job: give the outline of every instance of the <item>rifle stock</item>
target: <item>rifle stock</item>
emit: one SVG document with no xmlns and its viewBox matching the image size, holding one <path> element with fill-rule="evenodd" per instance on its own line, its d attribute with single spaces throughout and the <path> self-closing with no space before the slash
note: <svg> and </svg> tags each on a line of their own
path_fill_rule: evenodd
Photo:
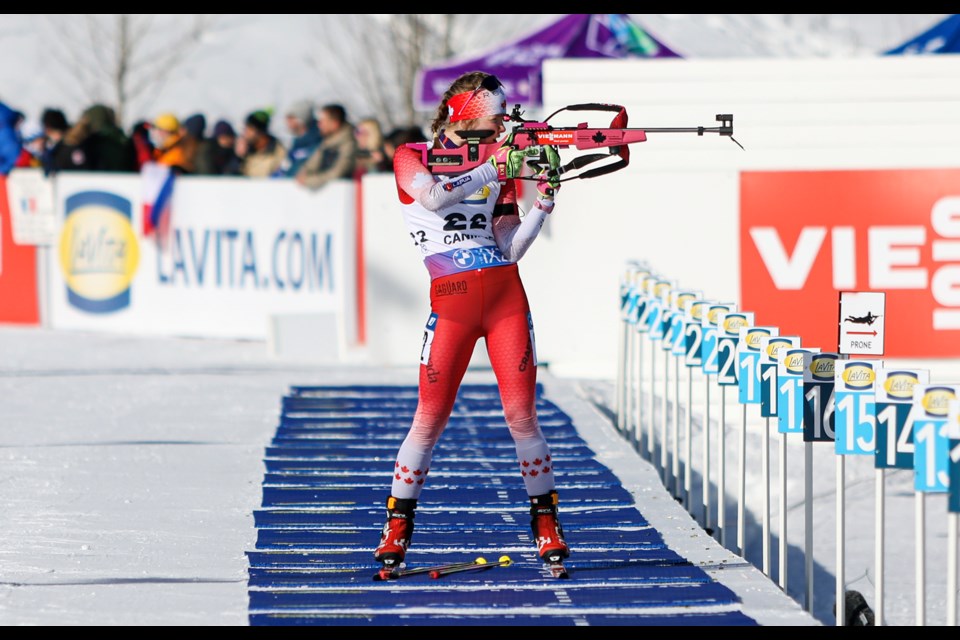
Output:
<svg viewBox="0 0 960 640">
<path fill-rule="evenodd" d="M 571 175 L 563 180 L 597 177 L 625 167 L 629 162 L 628 145 L 646 141 L 648 133 L 695 133 L 700 136 L 710 132 L 729 137 L 740 146 L 733 137 L 733 114 L 718 114 L 715 119 L 722 124 L 718 127 L 638 128 L 626 128 L 627 116 L 625 109 L 619 105 L 595 103 L 569 105 L 555 112 L 541 122 L 528 121 L 522 118 L 519 104 L 515 106 L 509 120 L 517 123 L 505 140 L 492 143 L 480 142 L 494 134 L 489 130 L 457 131 L 458 135 L 466 140 L 466 144 L 454 149 L 431 149 L 428 143 L 411 143 L 406 146 L 421 152 L 423 164 L 436 174 L 455 174 L 470 170 L 486 162 L 497 149 L 507 144 L 518 150 L 530 150 L 532 159 L 537 155 L 536 148 L 545 146 L 582 150 L 609 149 L 607 154 L 596 153 L 577 156 L 554 171 L 557 176 L 579 170 L 579 175 Z M 617 113 L 609 127 L 589 127 L 586 122 L 575 126 L 555 127 L 547 123 L 553 116 L 563 110 L 576 111 L 608 111 Z M 545 153 L 541 151 L 538 158 L 527 160 L 532 170 L 547 169 Z M 584 170 L 587 165 L 613 156 L 617 162 L 589 170 Z M 522 176 L 521 179 L 537 179 L 532 176 Z"/>
</svg>

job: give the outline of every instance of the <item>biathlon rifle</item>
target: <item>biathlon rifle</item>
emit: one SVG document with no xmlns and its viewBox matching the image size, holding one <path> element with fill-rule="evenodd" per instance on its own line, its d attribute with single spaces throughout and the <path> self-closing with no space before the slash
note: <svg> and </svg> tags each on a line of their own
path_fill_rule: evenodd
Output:
<svg viewBox="0 0 960 640">
<path fill-rule="evenodd" d="M 463 172 L 474 168 L 487 160 L 494 151 L 505 144 L 524 151 L 528 158 L 527 165 L 537 173 L 543 168 L 558 182 L 574 179 L 585 179 L 607 174 L 625 167 L 629 164 L 629 144 L 646 141 L 648 133 L 695 133 L 700 136 L 710 132 L 726 136 L 743 148 L 733 137 L 733 114 L 716 114 L 717 127 L 653 127 L 627 128 L 627 114 L 624 106 L 599 103 L 573 104 L 559 109 L 540 122 L 525 120 L 519 104 L 514 107 L 507 121 L 515 124 L 505 140 L 486 144 L 480 141 L 495 134 L 492 130 L 455 131 L 467 143 L 455 149 L 432 149 L 427 142 L 408 145 L 421 151 L 423 163 L 434 173 L 442 174 Z M 589 127 L 586 123 L 565 127 L 554 127 L 549 124 L 550 119 L 564 111 L 605 111 L 615 113 L 610 125 L 604 128 Z M 573 148 L 580 150 L 607 149 L 606 153 L 591 153 L 578 155 L 565 164 L 551 168 L 543 147 L 549 145 L 558 149 Z M 602 166 L 584 170 L 586 166 L 610 158 L 615 160 Z M 539 176 L 522 176 L 521 179 L 538 180 Z M 569 174 L 564 179 L 558 176 Z"/>
</svg>

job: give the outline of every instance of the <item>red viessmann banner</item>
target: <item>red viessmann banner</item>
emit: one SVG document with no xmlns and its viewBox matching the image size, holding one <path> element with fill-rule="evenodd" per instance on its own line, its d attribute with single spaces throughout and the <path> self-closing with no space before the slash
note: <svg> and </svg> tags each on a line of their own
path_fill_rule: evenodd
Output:
<svg viewBox="0 0 960 640">
<path fill-rule="evenodd" d="M 779 326 L 783 335 L 800 335 L 803 345 L 836 352 L 838 341 L 838 291 L 885 291 L 885 357 L 960 357 L 960 169 L 903 169 L 897 170 L 741 172 L 740 237 L 741 309 L 755 312 L 757 324 Z"/>
<path fill-rule="evenodd" d="M 36 248 L 32 246 L 22 246 L 14 244 L 5 177 L 0 176 L 0 323 L 39 324 L 39 310 L 37 290 Z"/>
</svg>

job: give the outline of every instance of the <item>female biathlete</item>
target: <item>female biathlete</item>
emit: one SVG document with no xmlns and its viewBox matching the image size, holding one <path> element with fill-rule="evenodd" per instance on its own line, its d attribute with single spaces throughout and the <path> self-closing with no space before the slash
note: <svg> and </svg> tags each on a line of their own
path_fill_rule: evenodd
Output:
<svg viewBox="0 0 960 640">
<path fill-rule="evenodd" d="M 557 563 L 570 554 L 557 515 L 554 461 L 538 422 L 535 406 L 536 364 L 534 333 L 529 306 L 516 264 L 535 239 L 552 208 L 559 183 L 542 170 L 537 181 L 538 196 L 529 214 L 519 217 L 515 179 L 523 169 L 524 153 L 505 145 L 496 150 L 488 162 L 458 175 L 433 175 L 423 162 L 420 150 L 403 146 L 395 153 L 394 168 L 404 219 L 416 248 L 421 253 L 431 279 L 431 313 L 427 322 L 420 362 L 418 403 L 411 427 L 396 456 L 387 508 L 387 519 L 374 555 L 386 570 L 402 563 L 414 529 L 414 512 L 430 468 L 432 452 L 449 419 L 459 387 L 478 339 L 483 336 L 497 382 L 507 425 L 515 443 L 518 463 L 530 501 L 531 527 L 541 559 Z M 456 131 L 494 131 L 483 143 L 494 144 L 505 131 L 506 96 L 497 78 L 484 72 L 469 72 L 455 80 L 445 94 L 433 123 L 434 148 L 457 148 L 466 143 Z M 559 164 L 555 149 L 547 147 L 553 165 Z"/>
</svg>

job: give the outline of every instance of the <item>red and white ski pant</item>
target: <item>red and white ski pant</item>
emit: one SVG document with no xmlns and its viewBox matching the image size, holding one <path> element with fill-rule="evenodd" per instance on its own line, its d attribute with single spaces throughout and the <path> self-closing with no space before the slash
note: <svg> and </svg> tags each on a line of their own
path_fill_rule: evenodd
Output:
<svg viewBox="0 0 960 640">
<path fill-rule="evenodd" d="M 431 283 L 431 313 L 424 335 L 419 376 L 419 401 L 411 427 L 396 457 L 391 493 L 394 497 L 406 499 L 419 497 L 429 469 L 434 447 L 447 424 L 462 380 L 478 339 L 485 338 L 489 359 L 496 377 L 505 419 L 515 444 L 519 465 L 528 495 L 548 494 L 555 487 L 552 456 L 538 423 L 535 406 L 536 368 L 535 341 L 529 306 L 516 263 L 503 266 L 473 270 L 436 278 Z"/>
</svg>

